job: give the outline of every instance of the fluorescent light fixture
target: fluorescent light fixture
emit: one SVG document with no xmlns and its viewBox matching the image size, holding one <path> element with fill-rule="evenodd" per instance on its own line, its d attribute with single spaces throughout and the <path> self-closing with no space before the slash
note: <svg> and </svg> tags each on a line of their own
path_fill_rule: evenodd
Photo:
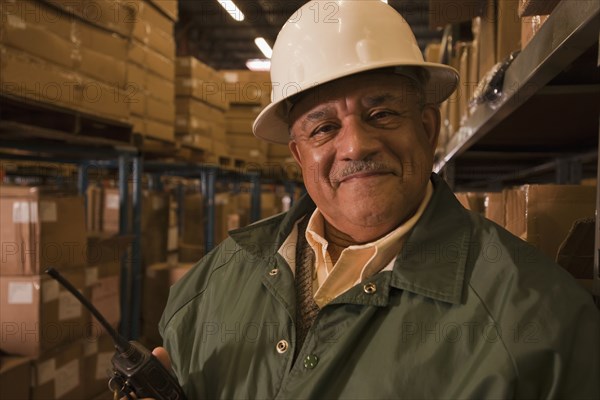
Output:
<svg viewBox="0 0 600 400">
<path fill-rule="evenodd" d="M 388 0 L 380 0 L 383 2 L 387 4 L 388 4 Z"/>
<path fill-rule="evenodd" d="M 249 59 L 246 63 L 247 68 L 252 71 L 268 71 L 270 70 L 271 62 L 269 59 Z"/>
<path fill-rule="evenodd" d="M 255 43 L 257 46 L 259 48 L 266 58 L 270 59 L 272 55 L 272 50 L 271 48 L 264 38 L 260 37 L 256 37 L 258 38 L 255 38 Z"/>
<path fill-rule="evenodd" d="M 234 2 L 230 0 L 218 0 L 219 4 L 225 9 L 234 20 L 239 21 L 243 21 L 245 17 L 244 15 Z"/>
</svg>

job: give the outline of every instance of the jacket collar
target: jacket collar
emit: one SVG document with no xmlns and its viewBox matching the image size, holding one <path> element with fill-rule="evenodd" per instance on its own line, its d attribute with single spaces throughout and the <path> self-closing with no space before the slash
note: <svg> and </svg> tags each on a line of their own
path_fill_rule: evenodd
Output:
<svg viewBox="0 0 600 400">
<path fill-rule="evenodd" d="M 300 198 L 288 212 L 276 215 L 239 229 L 235 230 L 229 232 L 230 237 L 241 247 L 254 256 L 267 258 L 274 257 L 278 250 L 290 234 L 296 221 L 302 217 L 313 212 L 316 207 L 311 198 L 306 194 Z"/>
<path fill-rule="evenodd" d="M 471 234 L 471 225 L 468 213 L 460 204 L 445 182 L 435 174 L 432 174 L 434 193 L 423 215 L 409 234 L 391 273 L 390 286 L 434 299 L 456 304 L 460 303 L 462 298 L 468 250 Z M 315 204 L 308 195 L 304 195 L 289 211 L 234 231 L 229 232 L 232 239 L 253 256 L 272 259 L 291 231 L 295 222 L 315 209 Z M 270 241 L 266 238 L 275 238 Z"/>
<path fill-rule="evenodd" d="M 435 299 L 457 304 L 462 301 L 465 272 L 472 227 L 469 214 L 460 204 L 453 193 L 444 181 L 435 174 L 431 174 L 434 187 L 434 193 L 430 202 L 423 215 L 409 235 L 400 254 L 397 258 L 392 275 L 391 286 Z"/>
</svg>

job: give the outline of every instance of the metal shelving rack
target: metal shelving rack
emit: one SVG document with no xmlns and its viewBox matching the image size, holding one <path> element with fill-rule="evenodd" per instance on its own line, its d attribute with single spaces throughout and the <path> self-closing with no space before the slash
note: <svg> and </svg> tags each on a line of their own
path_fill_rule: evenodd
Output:
<svg viewBox="0 0 600 400">
<path fill-rule="evenodd" d="M 462 188 L 491 190 L 500 188 L 505 184 L 536 180 L 559 183 L 579 183 L 583 175 L 593 171 L 599 179 L 600 163 L 598 157 L 600 102 L 600 59 L 598 46 L 600 35 L 600 2 L 593 0 L 563 1 L 557 6 L 539 31 L 508 68 L 504 78 L 502 96 L 494 102 L 480 104 L 465 121 L 446 146 L 434 166 L 434 171 L 444 174 L 451 185 Z M 596 245 L 593 289 L 597 300 L 600 295 L 600 223 L 596 218 Z M 596 209 L 600 211 L 600 191 L 598 191 Z"/>
<path fill-rule="evenodd" d="M 214 246 L 215 207 L 216 181 L 225 180 L 251 183 L 251 222 L 260 219 L 261 182 L 265 178 L 260 170 L 238 171 L 190 161 L 165 161 L 145 160 L 139 146 L 131 145 L 131 126 L 78 113 L 74 111 L 9 96 L 1 95 L 0 100 L 1 108 L 0 115 L 0 159 L 20 161 L 57 162 L 77 166 L 77 191 L 85 197 L 89 182 L 89 168 L 103 168 L 116 170 L 119 190 L 119 235 L 132 237 L 131 253 L 123 257 L 121 271 L 121 322 L 120 331 L 125 337 L 134 339 L 140 337 L 140 324 L 143 274 L 141 251 L 141 212 L 143 175 L 148 173 L 150 186 L 159 189 L 161 176 L 173 176 L 200 179 L 203 204 L 207 218 L 205 226 L 205 248 L 208 253 Z M 296 184 L 281 177 L 275 179 L 283 183 L 292 194 Z M 129 226 L 128 206 L 130 194 L 132 198 L 132 226 Z M 180 199 L 183 192 L 179 189 Z M 270 175 L 266 180 L 271 181 Z"/>
</svg>

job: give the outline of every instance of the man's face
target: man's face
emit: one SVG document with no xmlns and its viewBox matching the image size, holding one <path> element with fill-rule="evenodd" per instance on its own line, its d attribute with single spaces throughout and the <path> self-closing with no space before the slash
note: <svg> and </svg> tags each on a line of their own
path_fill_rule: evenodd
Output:
<svg viewBox="0 0 600 400">
<path fill-rule="evenodd" d="M 305 95 L 295 104 L 290 113 L 291 139 L 289 147 L 302 169 L 306 189 L 324 216 L 327 222 L 359 243 L 375 240 L 397 227 L 416 211 L 424 195 L 431 171 L 439 127 L 439 113 L 436 107 L 418 105 L 416 93 L 406 78 L 386 72 L 370 72 L 341 79 L 322 86 Z"/>
</svg>

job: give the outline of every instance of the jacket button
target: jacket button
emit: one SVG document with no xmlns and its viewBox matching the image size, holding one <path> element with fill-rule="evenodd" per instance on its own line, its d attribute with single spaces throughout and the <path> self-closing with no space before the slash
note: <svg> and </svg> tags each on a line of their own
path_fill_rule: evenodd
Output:
<svg viewBox="0 0 600 400">
<path fill-rule="evenodd" d="M 282 354 L 286 352 L 287 351 L 289 347 L 289 343 L 285 340 L 280 340 L 276 345 L 276 349 L 278 353 Z"/>
<path fill-rule="evenodd" d="M 368 294 L 372 294 L 376 292 L 377 288 L 375 284 L 373 283 L 368 283 L 363 286 L 363 288 L 364 292 Z"/>
<path fill-rule="evenodd" d="M 318 357 L 315 355 L 308 355 L 304 360 L 304 367 L 308 369 L 312 369 L 315 368 L 318 363 Z"/>
<path fill-rule="evenodd" d="M 278 274 L 278 268 L 273 268 L 269 273 L 270 276 L 274 276 Z"/>
</svg>

